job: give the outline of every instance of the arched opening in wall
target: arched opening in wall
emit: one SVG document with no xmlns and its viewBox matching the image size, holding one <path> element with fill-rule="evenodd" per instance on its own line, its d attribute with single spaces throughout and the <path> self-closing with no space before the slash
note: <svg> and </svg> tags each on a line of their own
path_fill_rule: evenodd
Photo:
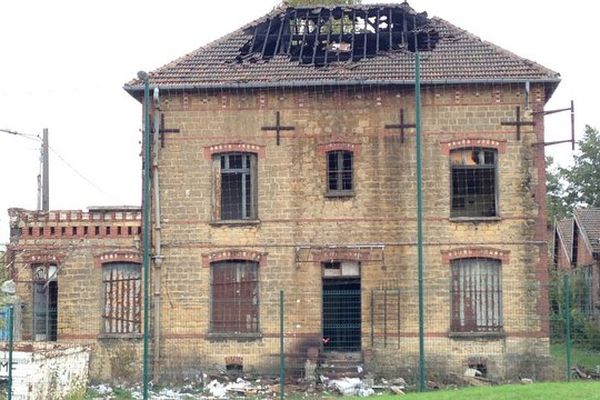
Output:
<svg viewBox="0 0 600 400">
<path fill-rule="evenodd" d="M 323 277 L 322 298 L 322 315 L 323 345 L 324 351 L 357 352 L 361 350 L 361 292 L 360 263 L 355 261 L 331 261 L 322 263 Z"/>
<path fill-rule="evenodd" d="M 33 290 L 33 323 L 32 332 L 33 340 L 38 341 L 57 341 L 58 293 L 58 284 L 57 277 L 58 269 L 55 264 L 32 264 L 33 282 L 32 288 Z"/>
</svg>

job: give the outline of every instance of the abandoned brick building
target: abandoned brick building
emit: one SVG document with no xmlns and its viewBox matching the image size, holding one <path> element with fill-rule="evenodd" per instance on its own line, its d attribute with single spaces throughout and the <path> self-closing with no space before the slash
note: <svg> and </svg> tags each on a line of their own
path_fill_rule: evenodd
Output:
<svg viewBox="0 0 600 400">
<path fill-rule="evenodd" d="M 454 373 L 474 364 L 495 378 L 511 376 L 511 360 L 548 356 L 547 254 L 544 155 L 544 120 L 539 113 L 559 83 L 559 74 L 482 40 L 440 18 L 430 18 L 404 4 L 306 8 L 282 6 L 242 28 L 150 73 L 152 128 L 152 194 L 152 353 L 154 373 L 161 376 L 189 376 L 208 366 L 234 364 L 248 371 L 271 371 L 277 364 L 279 340 L 279 290 L 284 290 L 285 355 L 301 363 L 308 358 L 343 354 L 375 373 L 414 373 L 418 354 L 415 129 L 415 51 L 421 55 L 424 223 L 425 227 L 424 265 L 426 354 L 430 366 Z M 119 237 L 116 212 L 100 225 L 101 238 L 72 235 L 84 244 L 95 240 L 107 249 L 75 257 L 78 243 L 73 241 L 73 266 L 51 257 L 56 269 L 58 315 L 57 340 L 95 340 L 101 357 L 111 357 L 110 346 L 135 346 L 140 327 L 137 286 L 114 288 L 137 301 L 119 303 L 114 311 L 131 323 L 114 327 L 99 310 L 112 300 L 105 292 L 113 270 L 138 280 L 140 260 L 123 258 L 138 251 L 138 236 Z M 29 243 L 34 247 L 59 238 L 63 224 L 49 217 L 28 216 L 15 225 L 14 250 Z M 29 299 L 39 260 L 27 251 L 21 251 L 18 277 L 20 294 Z M 133 80 L 124 89 L 140 102 L 143 98 L 143 81 Z M 96 229 L 76 218 L 64 223 L 70 229 Z M 85 327 L 71 308 L 75 305 L 88 315 Z M 32 326 L 30 305 L 26 307 L 24 326 Z M 53 249 L 42 247 L 35 251 L 49 257 Z M 110 257 L 111 245 L 117 246 L 116 264 Z M 79 285 L 76 297 L 68 285 Z"/>
<path fill-rule="evenodd" d="M 553 246 L 553 262 L 555 270 L 564 271 L 575 271 L 580 274 L 582 279 L 578 302 L 582 312 L 587 316 L 600 324 L 600 208 L 588 208 L 586 209 L 574 209 L 572 217 L 559 221 L 555 224 Z"/>
</svg>

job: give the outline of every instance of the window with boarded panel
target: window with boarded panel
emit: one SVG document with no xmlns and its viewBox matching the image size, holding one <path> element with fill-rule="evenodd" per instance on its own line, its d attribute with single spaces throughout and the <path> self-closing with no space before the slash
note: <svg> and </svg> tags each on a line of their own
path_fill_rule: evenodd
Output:
<svg viewBox="0 0 600 400">
<path fill-rule="evenodd" d="M 454 260 L 451 265 L 452 271 L 452 315 L 451 328 L 453 332 L 497 332 L 502 330 L 502 306 L 501 265 L 500 261 L 493 259 L 471 258 Z"/>
<path fill-rule="evenodd" d="M 450 153 L 451 165 L 451 217 L 458 218 L 462 217 L 477 218 L 498 216 L 497 197 L 497 173 L 496 169 L 497 161 L 497 153 L 496 149 L 476 148 L 455 149 Z"/>
<path fill-rule="evenodd" d="M 211 263 L 212 275 L 211 287 L 212 293 L 211 322 L 211 332 L 232 334 L 241 333 L 259 333 L 258 270 L 258 263 L 249 261 L 233 261 L 229 260 Z"/>
<path fill-rule="evenodd" d="M 103 265 L 103 291 L 104 298 L 103 321 L 103 333 L 124 334 L 141 333 L 141 268 L 139 264 L 135 263 L 109 263 Z"/>
</svg>

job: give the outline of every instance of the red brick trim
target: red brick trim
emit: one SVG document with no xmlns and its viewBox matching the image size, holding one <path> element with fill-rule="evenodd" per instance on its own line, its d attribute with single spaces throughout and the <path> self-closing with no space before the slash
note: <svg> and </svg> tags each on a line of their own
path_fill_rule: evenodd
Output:
<svg viewBox="0 0 600 400">
<path fill-rule="evenodd" d="M 255 153 L 260 160 L 265 157 L 265 145 L 260 145 L 248 143 L 237 142 L 235 143 L 229 143 L 217 144 L 209 146 L 204 146 L 204 158 L 208 160 L 212 159 L 213 155 L 223 153 L 234 152 L 251 153 Z"/>
<path fill-rule="evenodd" d="M 211 263 L 220 261 L 229 260 L 238 260 L 253 261 L 258 263 L 260 267 L 267 267 L 267 257 L 268 253 L 264 253 L 253 251 L 247 250 L 229 249 L 208 253 L 202 255 L 202 266 L 207 269 Z"/>
<path fill-rule="evenodd" d="M 444 141 L 440 142 L 440 149 L 441 153 L 445 155 L 449 155 L 451 150 L 470 147 L 476 147 L 491 148 L 496 149 L 499 154 L 505 153 L 506 149 L 506 139 L 498 140 L 499 139 L 477 138 L 470 138 L 466 139 L 460 139 L 456 140 Z"/>
<path fill-rule="evenodd" d="M 353 153 L 355 157 L 359 157 L 361 150 L 361 143 L 353 143 L 342 141 L 334 141 L 329 143 L 319 144 L 318 149 L 319 154 L 323 155 L 328 152 L 335 151 L 349 151 Z"/>
<path fill-rule="evenodd" d="M 31 266 L 35 264 L 52 264 L 59 265 L 63 263 L 65 255 L 61 253 L 52 254 L 44 253 L 35 253 L 30 255 L 26 258 L 26 262 Z"/>
<path fill-rule="evenodd" d="M 449 250 L 441 250 L 443 264 L 450 264 L 450 262 L 457 259 L 472 258 L 489 258 L 499 260 L 504 264 L 509 263 L 509 257 L 510 251 L 486 247 L 465 247 Z"/>
<path fill-rule="evenodd" d="M 112 252 L 108 252 L 104 253 L 94 256 L 95 267 L 100 267 L 104 264 L 109 263 L 119 262 L 136 263 L 141 264 L 142 260 L 139 253 L 130 251 L 116 251 Z"/>
<path fill-rule="evenodd" d="M 345 248 L 340 248 L 336 249 L 312 249 L 311 254 L 312 260 L 316 265 L 320 265 L 324 262 L 333 261 L 346 261 L 367 262 L 370 258 L 370 252 L 371 251 Z"/>
</svg>

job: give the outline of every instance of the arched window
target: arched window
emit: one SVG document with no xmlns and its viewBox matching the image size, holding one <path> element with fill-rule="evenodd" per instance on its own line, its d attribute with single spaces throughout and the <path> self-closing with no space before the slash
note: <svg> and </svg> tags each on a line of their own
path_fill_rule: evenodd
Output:
<svg viewBox="0 0 600 400">
<path fill-rule="evenodd" d="M 216 197 L 215 201 L 218 209 L 218 212 L 216 216 L 218 220 L 252 220 L 257 219 L 257 189 L 256 154 L 252 153 L 244 153 L 235 152 L 231 153 L 215 154 L 219 167 L 219 172 L 216 177 Z"/>
<path fill-rule="evenodd" d="M 103 326 L 102 324 L 103 333 L 110 334 L 135 334 L 141 332 L 141 300 L 142 296 L 141 289 L 141 267 L 139 263 L 119 262 L 111 262 L 102 265 L 103 288 L 103 310 L 102 314 Z"/>
<path fill-rule="evenodd" d="M 243 260 L 225 260 L 211 263 L 211 308 L 210 329 L 213 334 L 250 334 L 259 332 L 259 311 L 258 262 Z"/>
<path fill-rule="evenodd" d="M 497 149 L 472 147 L 457 149 L 450 151 L 451 171 L 451 217 L 457 218 L 464 217 L 476 218 L 485 217 L 498 217 L 497 194 Z"/>
<path fill-rule="evenodd" d="M 340 150 L 326 152 L 327 162 L 327 191 L 329 195 L 339 196 L 352 195 L 354 190 L 353 177 L 353 155 L 352 151 Z"/>
<path fill-rule="evenodd" d="M 465 258 L 451 260 L 452 277 L 451 300 L 452 306 L 451 331 L 456 332 L 496 332 L 501 331 L 503 326 L 502 307 L 501 261 L 496 259 L 480 258 Z"/>
</svg>

